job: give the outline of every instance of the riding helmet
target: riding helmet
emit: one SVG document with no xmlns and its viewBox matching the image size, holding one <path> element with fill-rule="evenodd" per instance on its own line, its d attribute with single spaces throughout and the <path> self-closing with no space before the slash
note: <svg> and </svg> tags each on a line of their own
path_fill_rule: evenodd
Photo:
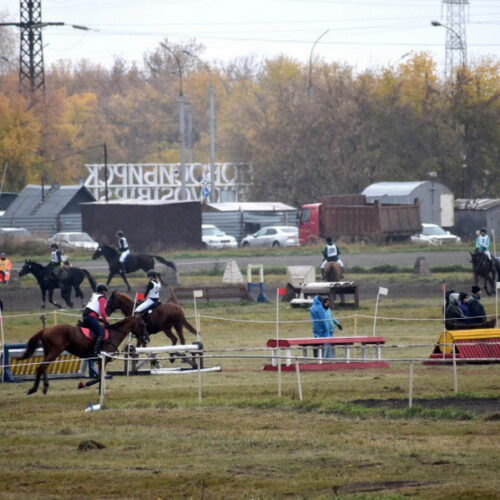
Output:
<svg viewBox="0 0 500 500">
<path fill-rule="evenodd" d="M 50 245 L 50 249 L 51 248 L 57 249 L 58 247 L 59 246 L 55 243 L 53 243 Z"/>
<path fill-rule="evenodd" d="M 117 230 L 116 236 L 121 237 L 125 236 L 124 235 L 124 232 L 120 230 L 118 232 Z"/>
<path fill-rule="evenodd" d="M 153 278 L 157 276 L 157 273 L 153 270 L 149 270 L 147 273 L 147 277 L 149 278 Z"/>
<path fill-rule="evenodd" d="M 483 227 L 483 228 L 480 229 L 480 233 L 485 232 L 483 233 L 487 233 L 487 229 Z"/>
<path fill-rule="evenodd" d="M 108 289 L 107 285 L 103 283 L 98 283 L 96 287 L 96 292 L 103 292 L 108 291 Z"/>
</svg>

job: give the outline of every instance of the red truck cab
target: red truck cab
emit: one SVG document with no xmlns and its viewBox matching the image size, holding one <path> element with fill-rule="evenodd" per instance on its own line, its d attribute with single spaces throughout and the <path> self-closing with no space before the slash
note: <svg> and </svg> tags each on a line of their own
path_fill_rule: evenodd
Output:
<svg viewBox="0 0 500 500">
<path fill-rule="evenodd" d="M 320 211 L 321 203 L 303 204 L 299 212 L 298 228 L 299 230 L 299 241 L 301 245 L 308 244 L 313 244 L 318 242 L 320 238 Z"/>
</svg>

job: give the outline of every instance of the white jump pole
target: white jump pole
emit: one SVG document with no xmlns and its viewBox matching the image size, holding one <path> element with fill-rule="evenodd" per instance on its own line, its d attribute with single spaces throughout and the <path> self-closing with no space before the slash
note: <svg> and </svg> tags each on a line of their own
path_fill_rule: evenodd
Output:
<svg viewBox="0 0 500 500">
<path fill-rule="evenodd" d="M 303 399 L 302 387 L 301 380 L 300 365 L 298 360 L 296 357 L 295 362 L 295 366 L 297 377 L 298 397 L 301 402 Z"/>
<path fill-rule="evenodd" d="M 387 295 L 388 293 L 388 289 L 384 287 L 379 287 L 376 300 L 375 310 L 373 327 L 373 331 L 372 336 L 375 336 L 376 332 L 376 322 L 377 318 L 379 301 L 380 295 Z"/>
<path fill-rule="evenodd" d="M 101 362 L 100 393 L 100 399 L 99 406 L 100 404 L 100 409 L 103 409 L 106 387 L 105 389 L 106 377 L 106 354 L 102 353 L 101 352 L 100 358 Z"/>
<path fill-rule="evenodd" d="M 458 374 L 457 370 L 456 351 L 456 347 L 455 343 L 453 343 L 452 348 L 453 364 L 452 362 L 453 368 L 453 373 L 454 389 L 454 393 L 457 394 L 458 392 Z"/>
<path fill-rule="evenodd" d="M 442 284 L 443 304 L 443 331 L 447 330 L 446 329 L 446 284 L 444 283 Z"/>
</svg>

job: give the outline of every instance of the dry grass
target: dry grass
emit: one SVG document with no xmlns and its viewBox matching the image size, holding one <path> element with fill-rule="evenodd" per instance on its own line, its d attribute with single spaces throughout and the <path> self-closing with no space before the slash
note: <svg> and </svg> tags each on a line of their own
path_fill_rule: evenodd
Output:
<svg viewBox="0 0 500 500">
<path fill-rule="evenodd" d="M 83 410 L 90 401 L 97 402 L 96 391 L 77 391 L 75 380 L 52 382 L 48 395 L 25 396 L 29 383 L 0 385 L 0 436 L 3 452 L 0 459 L 1 498 L 283 498 L 402 498 L 409 495 L 421 498 L 498 498 L 498 449 L 499 427 L 493 416 L 469 405 L 465 410 L 459 403 L 489 401 L 499 395 L 498 366 L 465 366 L 459 368 L 459 395 L 454 397 L 451 367 L 415 366 L 415 398 L 447 398 L 439 409 L 431 409 L 423 403 L 410 410 L 390 408 L 369 408 L 358 401 L 373 398 L 403 400 L 407 397 L 408 365 L 392 361 L 390 370 L 343 373 L 302 373 L 304 401 L 298 401 L 295 374 L 283 374 L 283 397 L 277 397 L 277 374 L 261 371 L 265 359 L 213 359 L 206 364 L 221 364 L 223 373 L 203 374 L 203 401 L 198 404 L 196 376 L 116 377 L 108 383 L 107 410 L 85 414 Z M 274 304 L 202 304 L 202 340 L 211 354 L 219 354 L 226 348 L 262 348 L 268 338 L 276 336 L 273 323 L 228 322 L 207 317 L 270 321 L 275 317 Z M 384 333 L 388 344 L 430 344 L 436 340 L 441 327 L 439 322 L 408 322 L 385 320 L 378 322 L 378 333 Z M 393 317 L 439 318 L 439 304 L 429 299 L 416 301 L 393 298 L 381 304 L 380 314 Z M 281 326 L 281 336 L 308 336 L 307 311 L 281 307 L 280 318 L 292 322 Z M 40 325 L 36 317 L 5 319 L 8 341 L 26 340 Z M 389 356 L 428 356 L 430 347 L 402 348 Z M 338 313 L 345 327 L 343 334 L 354 334 L 352 311 Z M 357 320 L 357 334 L 372 334 L 372 319 Z M 104 444 L 106 448 L 78 451 L 79 444 L 89 439 Z M 358 313 L 371 315 L 374 305 L 366 300 Z M 154 344 L 165 344 L 163 336 L 153 336 Z"/>
</svg>

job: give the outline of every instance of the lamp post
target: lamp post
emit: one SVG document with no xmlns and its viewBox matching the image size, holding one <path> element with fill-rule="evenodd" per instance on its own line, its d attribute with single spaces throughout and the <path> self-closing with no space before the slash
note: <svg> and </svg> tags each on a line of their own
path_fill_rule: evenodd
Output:
<svg viewBox="0 0 500 500">
<path fill-rule="evenodd" d="M 434 183 L 435 179 L 438 175 L 436 171 L 432 171 L 427 173 L 428 176 L 431 180 L 431 222 L 435 224 L 440 224 L 440 221 L 435 221 L 434 215 L 435 213 L 435 205 L 434 207 L 435 198 L 434 194 L 435 188 Z"/>
<path fill-rule="evenodd" d="M 308 97 L 310 97 L 312 92 L 312 69 L 313 53 L 316 46 L 323 36 L 325 36 L 330 30 L 328 29 L 322 33 L 315 41 L 312 46 L 310 53 L 309 60 L 309 74 L 307 92 Z"/>
<path fill-rule="evenodd" d="M 461 53 L 461 65 L 464 66 L 467 64 L 467 60 L 465 44 L 463 39 L 461 35 L 454 29 L 436 20 L 432 20 L 430 24 L 434 27 L 441 27 L 445 29 L 448 33 L 452 35 L 456 42 L 458 42 L 458 46 Z M 453 60 L 452 58 L 451 65 L 446 57 L 445 76 L 450 77 L 452 73 L 453 67 L 446 67 L 449 66 L 453 66 Z M 454 47 L 452 42 L 451 49 L 456 49 L 457 47 Z M 449 47 L 447 42 L 447 51 Z"/>
<path fill-rule="evenodd" d="M 462 196 L 465 200 L 466 194 L 466 172 L 467 166 L 466 159 L 467 159 L 465 154 L 463 155 L 462 172 Z"/>
<path fill-rule="evenodd" d="M 209 124 L 210 146 L 210 189 L 209 198 L 211 201 L 215 201 L 215 88 L 213 82 L 213 74 L 211 69 L 208 64 L 203 61 L 200 57 L 186 50 L 183 50 L 184 53 L 200 61 L 207 70 L 210 76 L 209 87 Z"/>
<path fill-rule="evenodd" d="M 179 122 L 180 144 L 180 155 L 181 177 L 181 197 L 184 198 L 186 194 L 186 176 L 185 153 L 185 106 L 183 88 L 183 71 L 182 64 L 178 56 L 169 46 L 162 42 L 160 45 L 172 55 L 178 67 L 179 81 Z"/>
</svg>

